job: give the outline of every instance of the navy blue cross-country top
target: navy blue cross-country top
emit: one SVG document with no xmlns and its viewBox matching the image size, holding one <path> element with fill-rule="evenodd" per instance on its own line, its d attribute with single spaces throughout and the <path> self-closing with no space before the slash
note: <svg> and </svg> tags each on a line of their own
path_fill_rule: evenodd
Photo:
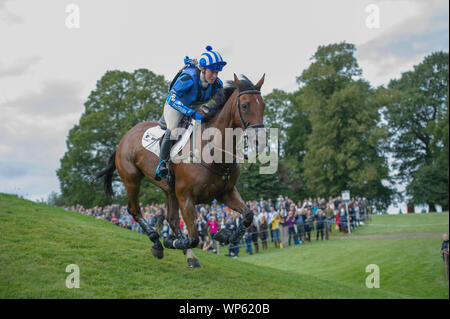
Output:
<svg viewBox="0 0 450 319">
<path fill-rule="evenodd" d="M 206 102 L 213 97 L 213 95 L 223 87 L 222 81 L 218 78 L 216 80 L 214 84 L 209 84 L 205 89 L 202 85 L 200 77 L 200 71 L 196 66 L 192 65 L 187 67 L 186 67 L 177 79 L 170 91 L 166 101 L 169 105 L 184 115 L 190 116 L 195 112 L 190 107 L 194 105 Z"/>
</svg>

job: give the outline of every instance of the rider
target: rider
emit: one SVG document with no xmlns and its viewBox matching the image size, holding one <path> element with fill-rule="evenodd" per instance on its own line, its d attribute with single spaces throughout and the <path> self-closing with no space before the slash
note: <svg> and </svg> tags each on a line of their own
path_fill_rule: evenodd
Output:
<svg viewBox="0 0 450 319">
<path fill-rule="evenodd" d="M 155 179 L 160 180 L 168 175 L 168 162 L 170 158 L 170 151 L 172 144 L 171 131 L 177 127 L 179 122 L 183 115 L 189 117 L 194 116 L 195 120 L 202 120 L 203 116 L 192 109 L 196 104 L 204 104 L 214 96 L 223 86 L 222 81 L 217 77 L 219 72 L 226 65 L 221 56 L 217 51 L 213 51 L 211 46 L 207 46 L 206 51 L 201 55 L 197 66 L 197 61 L 185 58 L 185 67 L 177 76 L 174 80 L 175 81 L 171 87 L 164 108 L 163 114 L 167 127 L 162 143 L 160 153 L 160 161 L 155 174 Z"/>
</svg>

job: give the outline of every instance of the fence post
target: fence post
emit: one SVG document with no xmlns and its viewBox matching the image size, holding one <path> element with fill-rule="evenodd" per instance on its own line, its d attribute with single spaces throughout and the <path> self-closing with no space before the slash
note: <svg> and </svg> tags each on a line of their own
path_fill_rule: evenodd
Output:
<svg viewBox="0 0 450 319">
<path fill-rule="evenodd" d="M 216 247 L 216 254 L 220 255 L 220 245 L 218 241 L 216 240 L 215 239 L 214 243 Z"/>
<path fill-rule="evenodd" d="M 347 216 L 347 230 L 349 234 L 351 234 L 351 230 L 350 219 L 348 211 L 348 204 L 346 200 L 345 203 L 345 204 Z"/>
</svg>

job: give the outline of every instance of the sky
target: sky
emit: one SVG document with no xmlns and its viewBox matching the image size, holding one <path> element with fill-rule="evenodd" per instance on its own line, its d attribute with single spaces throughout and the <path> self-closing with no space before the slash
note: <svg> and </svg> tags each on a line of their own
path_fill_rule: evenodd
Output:
<svg viewBox="0 0 450 319">
<path fill-rule="evenodd" d="M 218 1 L 214 0 L 169 1 L 129 0 L 39 0 L 0 0 L 0 192 L 12 193 L 34 200 L 45 199 L 53 191 L 59 192 L 59 183 L 56 174 L 60 160 L 65 152 L 68 132 L 79 120 L 89 93 L 95 89 L 96 82 L 109 70 L 133 71 L 139 68 L 146 68 L 170 81 L 182 65 L 184 56 L 199 57 L 207 45 L 220 52 L 227 65 L 219 76 L 223 80 L 231 80 L 234 74 L 244 74 L 255 82 L 266 73 L 262 94 L 269 94 L 274 88 L 292 92 L 297 89 L 296 77 L 310 65 L 312 56 L 319 46 L 345 41 L 356 45 L 356 57 L 366 79 L 374 86 L 386 85 L 390 79 L 400 77 L 402 72 L 410 70 L 432 52 L 449 50 L 449 2 L 445 0 L 402 1 L 326 0 L 311 1 L 273 0 Z"/>
</svg>

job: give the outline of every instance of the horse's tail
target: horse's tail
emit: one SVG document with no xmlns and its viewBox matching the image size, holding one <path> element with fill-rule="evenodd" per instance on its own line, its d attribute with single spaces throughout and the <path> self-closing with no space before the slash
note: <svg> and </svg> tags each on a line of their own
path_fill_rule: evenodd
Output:
<svg viewBox="0 0 450 319">
<path fill-rule="evenodd" d="M 104 176 L 104 190 L 106 194 L 110 197 L 114 197 L 114 193 L 112 187 L 112 180 L 113 174 L 116 168 L 115 161 L 116 150 L 112 154 L 109 159 L 108 164 L 105 168 L 95 174 L 95 178 L 98 179 Z"/>
</svg>

